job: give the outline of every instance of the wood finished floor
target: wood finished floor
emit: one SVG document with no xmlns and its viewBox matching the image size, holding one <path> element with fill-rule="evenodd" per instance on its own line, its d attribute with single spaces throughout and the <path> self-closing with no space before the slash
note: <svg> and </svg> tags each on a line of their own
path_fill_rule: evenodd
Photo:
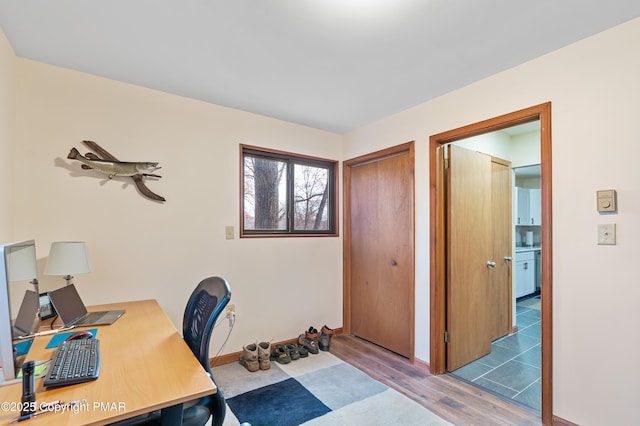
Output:
<svg viewBox="0 0 640 426">
<path fill-rule="evenodd" d="M 444 419 L 456 425 L 541 425 L 540 416 L 517 405 L 511 404 L 500 398 L 447 375 L 432 375 L 424 370 L 411 364 L 407 359 L 373 344 L 349 335 L 337 335 L 332 338 L 330 349 L 331 353 L 363 371 L 373 378 L 396 390 L 417 402 Z"/>
</svg>

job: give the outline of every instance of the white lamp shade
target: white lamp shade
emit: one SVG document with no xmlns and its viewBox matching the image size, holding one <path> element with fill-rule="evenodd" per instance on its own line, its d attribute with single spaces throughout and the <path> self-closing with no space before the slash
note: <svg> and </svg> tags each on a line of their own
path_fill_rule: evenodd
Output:
<svg viewBox="0 0 640 426">
<path fill-rule="evenodd" d="M 85 242 L 53 242 L 50 249 L 49 256 L 44 271 L 44 275 L 61 275 L 63 276 L 90 272 L 91 268 L 88 257 Z"/>
</svg>

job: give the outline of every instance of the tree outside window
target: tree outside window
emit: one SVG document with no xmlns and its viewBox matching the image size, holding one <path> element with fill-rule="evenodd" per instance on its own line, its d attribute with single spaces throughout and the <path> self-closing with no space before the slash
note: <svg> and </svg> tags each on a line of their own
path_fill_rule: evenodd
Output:
<svg viewBox="0 0 640 426">
<path fill-rule="evenodd" d="M 241 145 L 243 162 L 242 185 L 243 189 L 242 220 L 242 236 L 263 235 L 336 235 L 336 174 L 337 162 L 265 150 Z"/>
</svg>

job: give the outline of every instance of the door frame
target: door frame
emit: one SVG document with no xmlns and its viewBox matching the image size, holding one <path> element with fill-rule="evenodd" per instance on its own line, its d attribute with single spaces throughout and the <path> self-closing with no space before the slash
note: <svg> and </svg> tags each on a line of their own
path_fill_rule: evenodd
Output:
<svg viewBox="0 0 640 426">
<path fill-rule="evenodd" d="M 350 254 L 351 240 L 351 169 L 360 165 L 382 160 L 386 158 L 404 154 L 409 154 L 411 166 L 410 172 L 415 183 L 415 142 L 411 141 L 406 143 L 343 161 L 343 190 L 344 194 L 343 231 L 343 333 L 351 334 L 351 258 Z M 415 360 L 415 260 L 411 264 L 413 269 L 410 274 L 410 289 L 408 310 L 410 319 L 409 330 L 410 341 L 409 345 L 410 361 L 412 365 Z M 414 211 L 413 235 L 411 251 L 415 259 L 415 213 Z M 413 188 L 414 194 L 415 199 L 415 189 Z"/>
<path fill-rule="evenodd" d="M 542 333 L 541 338 L 542 360 L 542 405 L 541 420 L 544 425 L 552 425 L 552 384 L 553 380 L 552 369 L 552 222 L 551 103 L 548 102 L 431 136 L 429 148 L 430 190 L 430 350 L 430 370 L 432 374 L 441 374 L 446 372 L 446 345 L 445 341 L 446 321 L 446 243 L 445 210 L 443 187 L 444 165 L 437 161 L 437 150 L 444 144 L 522 124 L 539 120 L 540 124 L 542 224 L 541 229 L 541 256 L 542 262 L 541 281 L 541 309 Z"/>
</svg>

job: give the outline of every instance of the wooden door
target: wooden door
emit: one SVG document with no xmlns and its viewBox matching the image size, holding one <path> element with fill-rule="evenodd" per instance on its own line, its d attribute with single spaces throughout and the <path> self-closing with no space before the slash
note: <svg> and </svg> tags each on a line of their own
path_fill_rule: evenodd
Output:
<svg viewBox="0 0 640 426">
<path fill-rule="evenodd" d="M 448 145 L 447 198 L 447 215 L 448 219 L 447 248 L 448 261 L 447 266 L 447 370 L 452 371 L 491 352 L 491 333 L 492 325 L 489 275 L 492 269 L 488 263 L 494 261 L 493 256 L 491 212 L 492 167 L 490 156 L 455 146 Z"/>
<path fill-rule="evenodd" d="M 413 330 L 414 230 L 414 205 L 413 150 L 356 165 L 349 162 L 348 193 L 349 201 L 347 223 L 349 238 L 348 255 L 349 261 L 348 272 L 350 329 L 351 333 L 409 358 L 413 356 Z"/>
<path fill-rule="evenodd" d="M 512 332 L 512 272 L 513 268 L 512 257 L 512 200 L 511 167 L 510 162 L 493 157 L 492 164 L 491 216 L 493 252 L 492 259 L 496 262 L 496 267 L 490 271 L 490 308 L 492 312 L 491 318 L 491 341 Z"/>
</svg>

